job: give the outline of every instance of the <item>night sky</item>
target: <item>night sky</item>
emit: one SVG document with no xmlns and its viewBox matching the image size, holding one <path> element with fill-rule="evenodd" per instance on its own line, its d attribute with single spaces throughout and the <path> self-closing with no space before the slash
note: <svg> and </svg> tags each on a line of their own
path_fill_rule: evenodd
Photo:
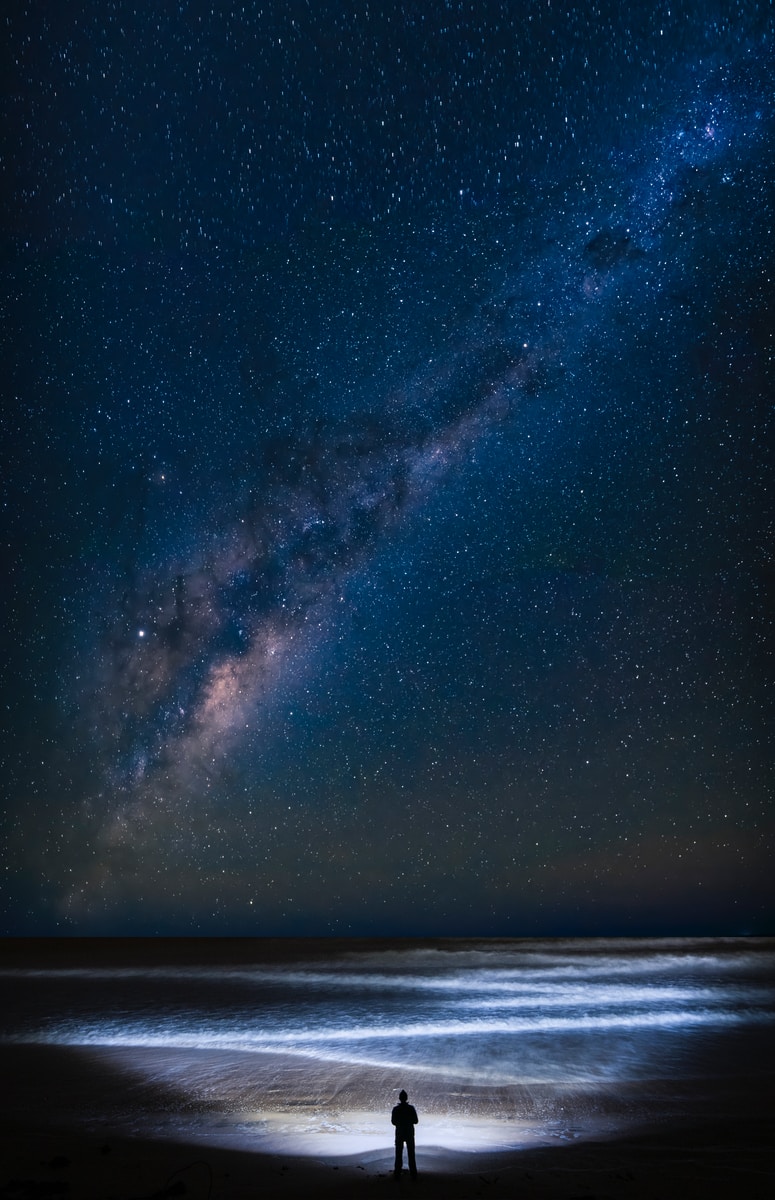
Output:
<svg viewBox="0 0 775 1200">
<path fill-rule="evenodd" d="M 2 932 L 8 934 L 519 935 L 772 933 L 772 503 L 775 300 L 775 15 L 769 3 L 492 0 L 232 2 L 7 3 L 2 20 L 4 144 L 0 225 L 3 302 L 3 697 Z"/>
</svg>

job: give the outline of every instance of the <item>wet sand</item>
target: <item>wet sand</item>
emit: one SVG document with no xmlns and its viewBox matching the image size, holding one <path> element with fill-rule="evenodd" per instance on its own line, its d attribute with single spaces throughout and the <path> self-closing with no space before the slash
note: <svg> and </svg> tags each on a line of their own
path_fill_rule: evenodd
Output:
<svg viewBox="0 0 775 1200">
<path fill-rule="evenodd" d="M 388 1131 L 383 1145 L 351 1153 L 337 1153 L 336 1133 L 328 1137 L 325 1155 L 251 1151 L 165 1137 L 163 1130 L 174 1098 L 150 1089 L 144 1095 L 135 1090 L 130 1100 L 151 1118 L 142 1131 L 128 1136 L 120 1121 L 127 1081 L 109 1065 L 57 1047 L 4 1046 L 0 1048 L 0 1074 L 5 1082 L 0 1109 L 0 1196 L 7 1200 L 43 1200 L 59 1196 L 80 1200 L 128 1200 L 179 1195 L 203 1200 L 245 1200 L 249 1197 L 379 1197 L 405 1194 L 434 1197 L 532 1197 L 562 1200 L 585 1197 L 637 1200 L 766 1199 L 775 1194 L 772 1087 L 768 1071 L 756 1079 L 726 1076 L 703 1096 L 679 1097 L 688 1116 L 677 1119 L 675 1104 L 663 1122 L 653 1120 L 647 1129 L 631 1124 L 627 1131 L 540 1146 L 473 1152 L 432 1145 L 418 1128 L 419 1180 L 414 1185 L 406 1173 L 397 1184 L 392 1177 L 392 1152 Z M 158 1113 L 158 1139 L 153 1130 L 153 1112 Z M 275 1115 L 288 1121 L 287 1105 Z"/>
</svg>

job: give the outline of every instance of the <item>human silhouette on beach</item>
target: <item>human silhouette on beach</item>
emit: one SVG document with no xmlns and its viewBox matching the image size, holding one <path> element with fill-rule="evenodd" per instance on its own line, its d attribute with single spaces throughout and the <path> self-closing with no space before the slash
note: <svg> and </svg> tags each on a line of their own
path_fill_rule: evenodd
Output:
<svg viewBox="0 0 775 1200">
<path fill-rule="evenodd" d="M 405 1089 L 399 1093 L 399 1103 L 392 1110 L 391 1121 L 395 1129 L 395 1159 L 394 1176 L 397 1180 L 401 1175 L 403 1160 L 403 1148 L 405 1143 L 407 1151 L 407 1157 L 410 1174 L 413 1179 L 417 1179 L 417 1171 L 415 1157 L 414 1126 L 419 1122 L 415 1107 L 407 1103 L 408 1099 Z"/>
</svg>

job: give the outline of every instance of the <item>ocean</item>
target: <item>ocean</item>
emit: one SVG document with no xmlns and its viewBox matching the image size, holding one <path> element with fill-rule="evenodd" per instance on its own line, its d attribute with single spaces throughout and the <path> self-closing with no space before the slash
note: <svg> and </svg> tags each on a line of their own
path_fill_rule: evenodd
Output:
<svg viewBox="0 0 775 1200">
<path fill-rule="evenodd" d="M 104 940 L 4 941 L 0 963 L 0 1050 L 29 1055 L 31 1078 L 50 1080 L 42 1112 L 39 1083 L 27 1091 L 21 1078 L 12 1102 L 15 1112 L 38 1105 L 37 1119 L 108 1133 L 296 1155 L 380 1155 L 391 1142 L 390 1111 L 402 1086 L 419 1111 L 418 1151 L 507 1149 L 621 1135 L 635 1130 L 698 1124 L 771 1094 L 775 1070 L 775 939 L 365 941 L 361 940 Z"/>
</svg>

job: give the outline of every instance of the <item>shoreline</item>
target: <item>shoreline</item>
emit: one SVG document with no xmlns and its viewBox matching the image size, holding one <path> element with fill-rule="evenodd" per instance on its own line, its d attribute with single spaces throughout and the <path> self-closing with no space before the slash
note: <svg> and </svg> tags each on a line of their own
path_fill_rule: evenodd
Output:
<svg viewBox="0 0 775 1200">
<path fill-rule="evenodd" d="M 770 943 L 759 942 L 741 961 L 735 946 L 688 956 L 690 1015 L 715 1003 L 728 1024 L 628 1036 L 606 1017 L 586 1038 L 584 1055 L 578 1055 L 573 1033 L 548 1029 L 518 1039 L 485 1041 L 481 1060 L 446 1032 L 433 1053 L 403 1053 L 400 1045 L 358 1062 L 358 1053 L 310 1052 L 303 1035 L 319 1018 L 331 1028 L 349 1003 L 347 987 L 332 969 L 331 943 L 317 945 L 328 992 L 322 1001 L 295 964 L 310 962 L 307 943 L 214 945 L 197 941 L 170 945 L 142 942 L 16 944 L 0 963 L 10 981 L 3 998 L 5 1032 L 0 1041 L 0 1200 L 157 1200 L 179 1194 L 189 1200 L 302 1200 L 373 1200 L 406 1193 L 441 1200 L 479 1197 L 572 1200 L 767 1200 L 775 1193 L 775 1151 L 772 1145 L 775 1066 Z M 263 993 L 255 1000 L 234 968 L 240 964 L 283 963 L 272 982 L 272 1003 L 287 1006 L 278 1048 L 246 1047 L 221 1035 L 221 1019 L 238 1032 L 261 1019 Z M 390 1109 L 399 1087 L 406 1087 L 421 1116 L 417 1136 L 419 1182 L 394 1181 Z M 589 946 L 560 956 L 559 967 L 590 987 L 591 1005 L 619 1004 L 618 991 L 600 997 L 584 963 L 620 976 L 640 963 L 636 947 L 598 964 Z M 364 947 L 368 973 L 390 971 L 401 989 L 414 978 L 411 954 L 375 955 L 373 945 Z M 452 944 L 423 951 L 417 981 L 441 986 Z M 445 1032 L 459 999 L 470 1012 L 483 997 L 462 972 L 462 990 L 439 1007 Z M 382 992 L 362 994 L 351 1019 L 353 1038 L 383 1007 Z M 435 1007 L 411 1031 L 417 1047 L 438 1033 Z M 566 997 L 564 975 L 549 996 L 585 1016 L 585 998 Z M 543 1003 L 542 977 L 527 971 L 532 1004 Z M 514 963 L 499 950 L 494 977 Z M 341 958 L 357 982 L 348 948 Z M 727 952 L 734 986 L 725 989 Z M 470 971 L 471 950 L 464 949 L 461 963 Z M 473 960 L 480 972 L 480 941 Z"/>
</svg>

